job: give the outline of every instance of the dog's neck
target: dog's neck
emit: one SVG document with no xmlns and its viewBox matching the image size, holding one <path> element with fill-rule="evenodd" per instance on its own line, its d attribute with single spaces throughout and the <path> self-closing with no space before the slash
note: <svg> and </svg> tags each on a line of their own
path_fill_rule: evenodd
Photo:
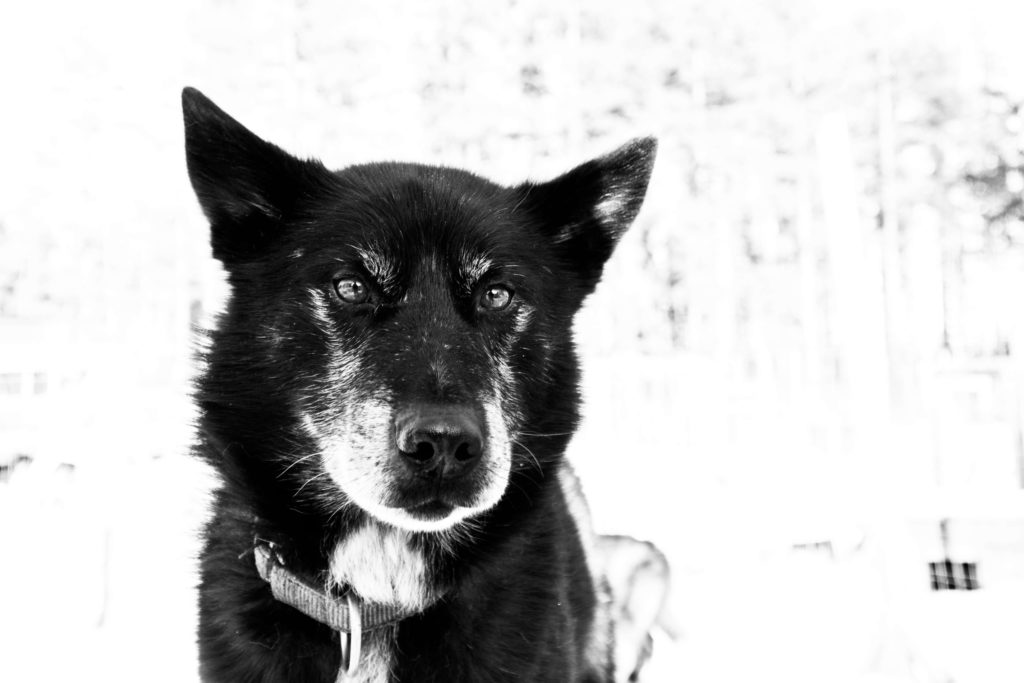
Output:
<svg viewBox="0 0 1024 683">
<path fill-rule="evenodd" d="M 440 597 L 429 572 L 424 550 L 412 542 L 411 533 L 368 519 L 340 540 L 329 556 L 329 570 L 331 581 L 340 586 L 349 586 L 365 601 L 396 605 L 411 611 L 422 611 Z"/>
<path fill-rule="evenodd" d="M 308 539 L 285 538 L 281 536 L 275 525 L 268 525 L 265 517 L 253 516 L 255 542 L 267 542 L 279 549 L 280 554 L 294 562 L 288 562 L 290 569 L 306 576 L 326 578 L 325 587 L 342 593 L 351 588 L 363 602 L 394 606 L 408 612 L 423 611 L 439 598 L 444 589 L 437 584 L 428 565 L 426 544 L 414 541 L 413 532 L 402 530 L 366 517 L 351 521 L 351 526 L 343 530 L 330 547 Z M 326 548 L 326 556 L 317 551 L 315 547 Z"/>
</svg>

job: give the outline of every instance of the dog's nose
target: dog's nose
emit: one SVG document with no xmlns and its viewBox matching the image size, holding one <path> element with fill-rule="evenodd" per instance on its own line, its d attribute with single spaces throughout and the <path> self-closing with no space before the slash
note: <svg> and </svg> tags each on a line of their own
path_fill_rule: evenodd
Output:
<svg viewBox="0 0 1024 683">
<path fill-rule="evenodd" d="M 483 440 L 479 421 L 470 407 L 426 405 L 412 408 L 402 412 L 396 417 L 396 434 L 398 448 L 404 462 L 415 471 L 426 473 L 438 473 L 446 478 L 453 478 L 466 474 L 474 468 L 480 459 L 483 447 Z"/>
</svg>

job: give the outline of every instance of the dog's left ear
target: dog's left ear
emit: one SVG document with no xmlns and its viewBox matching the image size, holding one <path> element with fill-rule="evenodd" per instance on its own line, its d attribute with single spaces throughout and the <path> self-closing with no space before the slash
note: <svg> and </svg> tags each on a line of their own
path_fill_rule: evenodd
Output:
<svg viewBox="0 0 1024 683">
<path fill-rule="evenodd" d="M 541 184 L 527 183 L 516 188 L 562 255 L 581 275 L 588 289 L 596 285 L 604 265 L 618 241 L 632 223 L 641 208 L 653 168 L 657 147 L 656 138 L 649 137 L 633 140 L 608 154 L 584 163 L 554 180 Z"/>
</svg>

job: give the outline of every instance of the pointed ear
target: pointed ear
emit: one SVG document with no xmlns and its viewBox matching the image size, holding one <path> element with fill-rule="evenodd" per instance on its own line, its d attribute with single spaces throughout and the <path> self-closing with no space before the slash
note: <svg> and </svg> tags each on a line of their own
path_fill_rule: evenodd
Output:
<svg viewBox="0 0 1024 683">
<path fill-rule="evenodd" d="M 328 173 L 319 162 L 300 160 L 258 137 L 218 107 L 198 90 L 186 87 L 182 93 L 187 166 L 191 182 L 203 211 L 211 225 L 211 240 L 214 256 L 227 265 L 252 258 L 261 250 L 277 231 L 283 218 L 290 212 L 303 187 L 314 179 Z"/>
<path fill-rule="evenodd" d="M 528 183 L 518 188 L 525 196 L 525 201 L 541 221 L 544 229 L 564 258 L 578 269 L 588 287 L 595 286 L 605 264 L 618 241 L 632 223 L 642 206 L 656 156 L 657 142 L 653 137 L 631 140 L 611 153 L 584 163 L 554 180 L 539 184 Z"/>
</svg>

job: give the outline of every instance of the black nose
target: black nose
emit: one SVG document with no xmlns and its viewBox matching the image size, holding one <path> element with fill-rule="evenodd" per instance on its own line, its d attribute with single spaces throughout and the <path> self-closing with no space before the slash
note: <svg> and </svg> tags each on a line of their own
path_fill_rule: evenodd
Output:
<svg viewBox="0 0 1024 683">
<path fill-rule="evenodd" d="M 466 474 L 474 468 L 480 459 L 483 445 L 480 423 L 473 410 L 467 407 L 439 405 L 421 405 L 402 411 L 395 420 L 398 447 L 402 460 L 411 468 L 422 473 L 438 473 L 446 478 L 452 478 Z"/>
</svg>

